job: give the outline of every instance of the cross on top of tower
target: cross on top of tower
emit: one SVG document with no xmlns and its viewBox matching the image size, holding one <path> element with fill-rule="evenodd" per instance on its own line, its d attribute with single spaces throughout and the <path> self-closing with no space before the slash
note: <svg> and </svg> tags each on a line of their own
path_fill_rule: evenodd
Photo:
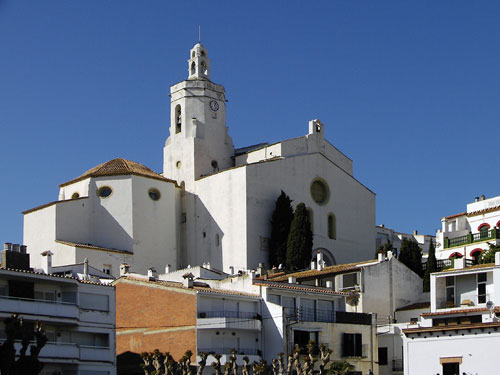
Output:
<svg viewBox="0 0 500 375">
<path fill-rule="evenodd" d="M 188 79 L 201 79 L 210 80 L 210 61 L 208 57 L 206 48 L 200 43 L 196 43 L 190 51 L 190 58 L 188 61 Z"/>
</svg>

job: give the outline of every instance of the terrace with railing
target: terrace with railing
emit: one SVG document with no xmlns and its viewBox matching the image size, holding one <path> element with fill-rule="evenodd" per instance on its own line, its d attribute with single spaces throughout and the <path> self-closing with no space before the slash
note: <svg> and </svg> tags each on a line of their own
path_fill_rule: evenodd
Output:
<svg viewBox="0 0 500 375">
<path fill-rule="evenodd" d="M 285 308 L 285 313 L 288 318 L 293 321 L 315 322 L 336 323 L 352 324 L 371 325 L 372 323 L 372 314 L 347 312 L 343 311 L 324 310 L 309 308 L 303 308 L 295 309 Z"/>
<path fill-rule="evenodd" d="M 228 311 L 207 311 L 198 313 L 198 318 L 223 318 L 244 319 L 256 319 L 261 320 L 260 314 L 253 312 Z"/>
<path fill-rule="evenodd" d="M 500 230 L 497 228 L 493 228 L 493 229 L 481 231 L 477 233 L 469 233 L 466 235 L 453 238 L 444 237 L 444 248 L 446 249 L 458 246 L 468 245 L 473 243 L 496 239 L 500 239 Z"/>
</svg>

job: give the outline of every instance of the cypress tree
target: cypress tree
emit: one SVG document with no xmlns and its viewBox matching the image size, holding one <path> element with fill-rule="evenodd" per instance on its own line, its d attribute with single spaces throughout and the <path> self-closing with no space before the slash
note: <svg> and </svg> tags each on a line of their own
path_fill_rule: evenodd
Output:
<svg viewBox="0 0 500 375">
<path fill-rule="evenodd" d="M 433 242 L 431 238 L 431 242 L 429 246 L 428 257 L 426 265 L 426 270 L 424 274 L 423 283 L 423 291 L 425 292 L 429 292 L 430 290 L 430 274 L 437 271 L 437 262 L 435 254 L 435 248 Z"/>
<path fill-rule="evenodd" d="M 421 250 L 416 241 L 404 238 L 401 245 L 400 253 L 398 259 L 409 268 L 422 277 L 422 269 L 421 262 L 422 254 Z"/>
<path fill-rule="evenodd" d="M 286 261 L 286 253 L 288 237 L 290 230 L 290 226 L 293 219 L 294 212 L 291 204 L 292 200 L 282 191 L 275 203 L 275 208 L 272 214 L 271 223 L 271 233 L 269 253 L 269 264 L 272 266 L 278 266 L 281 264 L 285 267 Z"/>
<path fill-rule="evenodd" d="M 296 208 L 290 228 L 290 232 L 288 237 L 286 257 L 286 265 L 289 270 L 298 270 L 306 268 L 311 260 L 312 255 L 313 237 L 310 220 L 304 203 L 299 203 Z"/>
</svg>

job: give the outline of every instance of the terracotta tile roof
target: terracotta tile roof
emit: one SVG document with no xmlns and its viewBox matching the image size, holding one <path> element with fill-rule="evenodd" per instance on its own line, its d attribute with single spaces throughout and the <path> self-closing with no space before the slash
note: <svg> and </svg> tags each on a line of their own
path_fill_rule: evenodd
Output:
<svg viewBox="0 0 500 375">
<path fill-rule="evenodd" d="M 133 254 L 132 252 L 125 250 L 116 249 L 103 247 L 95 245 L 89 244 L 85 244 L 72 242 L 59 240 L 55 240 L 56 243 L 58 243 L 69 246 L 84 248 L 88 249 L 101 251 L 114 252 L 128 254 Z"/>
<path fill-rule="evenodd" d="M 478 329 L 491 328 L 495 328 L 500 327 L 500 322 L 489 322 L 487 323 L 460 324 L 455 325 L 436 327 L 425 327 L 405 329 L 402 330 L 404 334 L 408 335 L 409 334 L 415 334 L 431 332 L 453 331 L 460 330 Z"/>
<path fill-rule="evenodd" d="M 404 306 L 396 309 L 396 311 L 403 311 L 421 309 L 430 308 L 430 302 L 419 302 Z"/>
<path fill-rule="evenodd" d="M 316 270 L 308 270 L 291 273 L 281 276 L 276 277 L 272 277 L 272 281 L 283 281 L 288 280 L 288 277 L 292 276 L 297 278 L 298 280 L 303 279 L 314 278 L 331 274 L 343 273 L 348 271 L 360 269 L 362 266 L 366 266 L 372 264 L 376 264 L 378 260 L 369 260 L 367 261 L 337 265 L 324 267 L 324 269 L 320 271 Z"/>
<path fill-rule="evenodd" d="M 484 264 L 480 264 L 469 266 L 459 269 L 444 269 L 440 271 L 437 272 L 440 273 L 446 273 L 457 272 L 461 272 L 469 270 L 487 268 L 491 268 L 495 266 L 495 264 L 493 263 L 486 263 Z"/>
<path fill-rule="evenodd" d="M 92 177 L 112 176 L 121 175 L 136 175 L 175 183 L 175 181 L 166 178 L 158 174 L 142 164 L 121 158 L 116 158 L 90 169 L 80 176 L 72 180 L 59 185 L 61 187 L 63 187 L 84 179 Z"/>
<path fill-rule="evenodd" d="M 471 313 L 482 312 L 486 312 L 489 310 L 486 308 L 469 308 L 467 309 L 462 309 L 448 310 L 435 312 L 431 313 L 432 312 L 420 314 L 424 317 L 429 317 L 447 315 L 460 314 Z M 495 313 L 500 312 L 500 307 L 495 307 L 494 311 Z"/>
<path fill-rule="evenodd" d="M 347 292 L 340 292 L 330 289 L 322 287 L 308 286 L 297 284 L 291 284 L 280 282 L 275 282 L 264 280 L 256 280 L 253 285 L 260 285 L 267 286 L 273 288 L 285 289 L 292 290 L 310 292 L 318 293 L 331 294 L 345 296 L 349 296 L 353 293 Z"/>
<path fill-rule="evenodd" d="M 491 207 L 484 209 L 480 210 L 471 212 L 468 212 L 467 215 L 469 217 L 478 215 L 482 214 L 496 211 L 500 210 L 500 206 L 493 206 L 495 207 Z"/>
<path fill-rule="evenodd" d="M 114 281 L 113 284 L 125 280 L 130 280 L 130 281 L 148 284 L 157 285 L 168 287 L 181 289 L 184 291 L 189 291 L 205 293 L 209 294 L 226 295 L 240 296 L 247 297 L 259 298 L 261 297 L 257 294 L 248 293 L 230 290 L 218 289 L 213 288 L 209 287 L 197 286 L 195 281 L 195 285 L 191 288 L 186 287 L 182 282 L 178 282 L 158 280 L 152 280 L 129 276 L 125 275 Z"/>
<path fill-rule="evenodd" d="M 467 214 L 466 212 L 463 212 L 461 213 L 448 216 L 445 217 L 445 219 L 451 219 L 457 217 L 463 216 Z"/>
<path fill-rule="evenodd" d="M 75 277 L 71 276 L 64 275 L 50 274 L 46 274 L 42 272 L 37 272 L 31 269 L 29 270 L 20 269 L 6 268 L 0 265 L 0 270 L 10 271 L 22 273 L 42 276 L 54 278 L 75 280 L 81 283 L 97 285 L 106 286 L 113 286 L 109 284 L 105 284 L 93 281 L 87 280 L 81 280 Z"/>
</svg>

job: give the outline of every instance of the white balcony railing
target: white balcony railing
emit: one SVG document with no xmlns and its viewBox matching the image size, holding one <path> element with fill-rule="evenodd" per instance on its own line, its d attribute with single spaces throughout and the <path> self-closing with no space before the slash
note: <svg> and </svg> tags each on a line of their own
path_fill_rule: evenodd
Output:
<svg viewBox="0 0 500 375">
<path fill-rule="evenodd" d="M 78 319 L 79 315 L 79 309 L 77 305 L 72 303 L 47 301 L 5 296 L 0 296 L 0 311 L 12 313 L 15 312 L 19 314 L 23 314 L 47 316 L 61 318 L 67 318 Z"/>
</svg>

